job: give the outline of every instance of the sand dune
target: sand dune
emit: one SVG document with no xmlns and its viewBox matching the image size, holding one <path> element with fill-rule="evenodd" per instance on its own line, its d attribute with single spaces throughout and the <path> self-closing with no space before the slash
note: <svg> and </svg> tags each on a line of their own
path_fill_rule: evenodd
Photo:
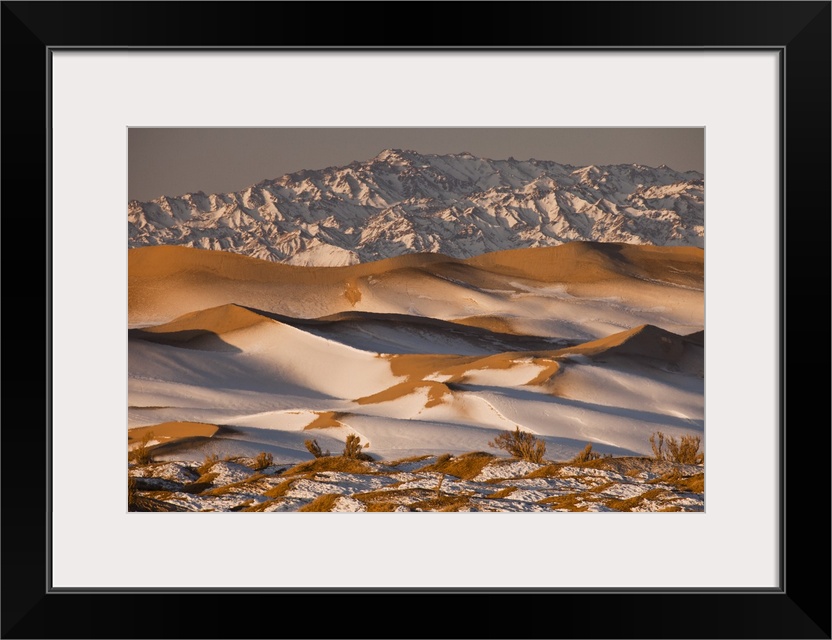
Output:
<svg viewBox="0 0 832 640">
<path fill-rule="evenodd" d="M 164 246 L 129 250 L 129 324 L 133 327 L 164 323 L 190 312 L 230 303 L 296 318 L 315 319 L 352 311 L 427 317 L 507 333 L 580 340 L 603 337 L 636 324 L 653 324 L 677 333 L 691 333 L 703 327 L 703 253 L 700 249 L 572 243 L 556 247 L 516 250 L 484 255 L 464 261 L 433 254 L 416 254 L 348 267 L 309 268 L 288 266 L 222 252 Z"/>
<path fill-rule="evenodd" d="M 625 455 L 650 453 L 649 435 L 658 429 L 670 435 L 702 434 L 704 414 L 703 252 L 698 249 L 574 243 L 557 247 L 500 252 L 461 261 L 434 254 L 415 254 L 368 264 L 325 268 L 293 267 L 220 252 L 174 247 L 148 247 L 129 251 L 129 420 L 132 444 L 151 430 L 159 439 L 162 457 L 199 459 L 207 453 L 251 456 L 266 450 L 287 463 L 310 459 L 303 440 L 313 437 L 334 452 L 350 433 L 370 443 L 369 454 L 384 458 L 485 450 L 497 431 L 522 427 L 544 439 L 552 457 L 569 458 L 590 441 L 598 452 Z M 215 424 L 234 429 L 209 433 Z"/>
<path fill-rule="evenodd" d="M 466 264 L 494 273 L 544 282 L 586 283 L 629 278 L 647 279 L 691 287 L 701 287 L 704 276 L 704 253 L 702 249 L 691 247 L 674 247 L 612 243 L 573 242 L 558 246 L 504 251 L 489 253 L 466 260 Z"/>
<path fill-rule="evenodd" d="M 189 313 L 163 324 L 128 331 L 132 337 L 175 346 L 208 350 L 231 350 L 233 346 L 222 336 L 254 327 L 262 323 L 285 324 L 321 338 L 373 353 L 439 353 L 473 355 L 483 355 L 534 349 L 550 349 L 563 346 L 564 341 L 541 337 L 501 333 L 430 318 L 397 314 L 380 314 L 361 312 L 346 312 L 318 319 L 296 318 L 230 304 Z"/>
<path fill-rule="evenodd" d="M 128 444 L 140 443 L 147 436 L 151 436 L 153 440 L 162 441 L 166 441 L 195 436 L 210 437 L 214 435 L 220 430 L 219 426 L 211 424 L 191 422 L 166 422 L 150 426 L 133 428 L 128 431 Z"/>
<path fill-rule="evenodd" d="M 134 332 L 130 342 L 130 404 L 164 405 L 164 415 L 183 421 L 211 416 L 211 405 L 198 405 L 201 397 L 213 404 L 216 423 L 232 425 L 238 434 L 233 437 L 190 442 L 195 458 L 207 451 L 250 455 L 258 447 L 301 461 L 307 456 L 300 440 L 287 439 L 286 434 L 305 430 L 315 434 L 327 433 L 327 443 L 357 432 L 372 442 L 371 452 L 387 457 L 410 455 L 452 445 L 451 452 L 484 449 L 496 431 L 519 425 L 543 436 L 555 451 L 577 451 L 589 440 L 605 451 L 620 453 L 647 452 L 649 434 L 659 429 L 676 434 L 701 432 L 702 379 L 678 367 L 677 373 L 643 363 L 679 362 L 687 345 L 698 350 L 700 366 L 702 349 L 680 336 L 647 325 L 602 339 L 562 349 L 504 352 L 486 355 L 407 353 L 381 355 L 357 349 L 314 334 L 311 330 L 344 322 L 356 329 L 365 318 L 369 324 L 382 322 L 378 317 L 351 314 L 318 322 L 301 321 L 295 327 L 242 307 L 229 306 L 187 315 L 165 325 Z M 152 336 L 154 340 L 207 331 L 235 349 L 212 352 L 193 350 L 181 341 L 149 342 L 136 336 Z M 160 410 L 130 413 L 150 432 L 160 428 L 151 421 Z M 170 451 L 173 458 L 187 455 L 186 441 Z"/>
<path fill-rule="evenodd" d="M 320 337 L 292 326 L 278 322 L 242 308 L 225 307 L 204 313 L 200 311 L 153 330 L 145 329 L 132 331 L 128 341 L 129 377 L 132 390 L 150 389 L 164 383 L 168 390 L 181 396 L 194 395 L 193 387 L 228 391 L 351 399 L 378 391 L 395 382 L 388 363 L 374 354 Z M 221 348 L 203 345 L 203 349 L 181 348 L 190 345 L 178 339 L 183 332 L 197 337 L 203 334 L 216 335 Z M 172 400 L 167 397 L 154 404 L 167 405 Z M 169 332 L 170 326 L 180 330 Z"/>
<path fill-rule="evenodd" d="M 200 333 L 207 332 L 219 335 L 248 328 L 269 320 L 264 314 L 233 304 L 229 304 L 211 308 L 199 310 L 183 315 L 165 324 L 143 328 L 142 333 L 148 333 L 176 335 L 185 337 L 193 333 L 196 335 Z"/>
<path fill-rule="evenodd" d="M 566 348 L 557 351 L 556 355 L 576 354 L 580 355 L 595 356 L 602 354 L 617 354 L 639 356 L 659 359 L 674 362 L 680 360 L 685 351 L 686 337 L 680 336 L 651 325 L 643 325 L 597 340 Z"/>
</svg>

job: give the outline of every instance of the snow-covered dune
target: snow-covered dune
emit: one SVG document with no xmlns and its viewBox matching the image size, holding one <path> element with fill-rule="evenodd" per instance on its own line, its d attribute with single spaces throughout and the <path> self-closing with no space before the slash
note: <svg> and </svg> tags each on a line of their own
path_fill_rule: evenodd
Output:
<svg viewBox="0 0 832 640">
<path fill-rule="evenodd" d="M 161 423 L 169 434 L 171 422 L 212 424 L 226 429 L 163 453 L 172 459 L 199 459 L 208 453 L 251 455 L 266 450 L 288 463 L 309 459 L 303 440 L 313 436 L 335 451 L 348 434 L 359 434 L 375 456 L 386 459 L 420 454 L 459 453 L 486 449 L 497 432 L 519 426 L 544 438 L 551 454 L 569 458 L 591 441 L 599 452 L 623 455 L 650 452 L 649 437 L 656 430 L 675 435 L 702 434 L 703 349 L 697 342 L 652 326 L 637 327 L 596 341 L 558 348 L 522 350 L 497 349 L 501 340 L 539 340 L 531 337 L 496 335 L 480 329 L 421 319 L 351 313 L 316 322 L 275 316 L 231 304 L 184 315 L 168 323 L 129 332 L 129 426 L 150 431 Z M 398 354 L 368 348 L 381 335 L 383 346 L 395 342 L 400 348 Z M 442 342 L 447 352 L 427 352 L 433 338 L 449 327 Z M 492 347 L 486 355 L 470 346 L 478 343 Z M 362 349 L 347 344 L 362 335 Z"/>
<path fill-rule="evenodd" d="M 129 341 L 129 376 L 140 387 L 145 380 L 155 383 L 167 381 L 173 384 L 274 394 L 303 391 L 311 396 L 350 399 L 378 391 L 395 381 L 388 363 L 376 355 L 310 333 L 233 305 L 190 314 L 166 325 L 132 332 L 136 338 Z"/>
</svg>

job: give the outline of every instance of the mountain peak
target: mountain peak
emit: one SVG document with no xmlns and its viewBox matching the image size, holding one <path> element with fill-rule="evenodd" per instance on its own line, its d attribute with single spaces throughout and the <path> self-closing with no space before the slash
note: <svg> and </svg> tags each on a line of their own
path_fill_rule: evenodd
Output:
<svg viewBox="0 0 832 640">
<path fill-rule="evenodd" d="M 346 166 L 304 170 L 258 183 L 234 193 L 206 195 L 198 193 L 143 202 L 131 201 L 128 206 L 128 239 L 130 247 L 165 244 L 229 251 L 271 261 L 301 265 L 338 266 L 422 252 L 445 254 L 455 258 L 468 258 L 493 251 L 555 245 L 576 241 L 614 242 L 635 244 L 704 246 L 704 184 L 697 174 L 655 169 L 632 164 L 576 167 L 549 161 L 489 160 L 464 151 L 441 156 L 390 147 L 366 162 L 356 161 Z"/>
<path fill-rule="evenodd" d="M 375 156 L 374 160 L 386 162 L 398 160 L 403 160 L 412 158 L 414 156 L 418 155 L 417 152 L 410 150 L 405 150 L 393 148 L 385 149 Z"/>
</svg>

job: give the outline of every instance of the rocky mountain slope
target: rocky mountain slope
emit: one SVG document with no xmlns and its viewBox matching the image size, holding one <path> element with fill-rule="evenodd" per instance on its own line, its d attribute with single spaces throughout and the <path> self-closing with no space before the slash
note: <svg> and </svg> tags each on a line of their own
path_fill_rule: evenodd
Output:
<svg viewBox="0 0 832 640">
<path fill-rule="evenodd" d="M 234 193 L 207 195 L 201 192 L 172 197 L 164 196 L 150 202 L 130 201 L 128 215 L 129 246 L 172 245 L 223 250 L 276 262 L 314 266 L 341 266 L 419 252 L 439 253 L 462 259 L 494 251 L 557 245 L 576 240 L 655 245 L 704 246 L 704 187 L 702 173 L 675 171 L 665 166 L 620 165 L 579 167 L 548 161 L 491 160 L 467 154 L 435 155 L 399 150 L 386 150 L 370 160 L 319 170 L 306 170 L 265 181 Z"/>
</svg>

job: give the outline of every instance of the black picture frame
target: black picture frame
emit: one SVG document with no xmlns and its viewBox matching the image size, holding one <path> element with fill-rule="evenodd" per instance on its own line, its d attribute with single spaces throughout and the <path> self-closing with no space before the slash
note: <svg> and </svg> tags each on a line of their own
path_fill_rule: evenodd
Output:
<svg viewBox="0 0 832 640">
<path fill-rule="evenodd" d="M 626 2 L 462 3 L 451 12 L 451 3 L 401 3 L 396 11 L 384 3 L 206 2 L 2 2 L 2 193 L 3 215 L 2 294 L 8 311 L 2 318 L 7 342 L 3 361 L 2 508 L 2 638 L 190 637 L 194 638 L 296 636 L 298 626 L 286 627 L 285 616 L 308 627 L 307 637 L 830 638 L 830 439 L 827 378 L 811 372 L 827 359 L 830 281 L 830 2 L 750 2 Z M 765 49 L 779 52 L 782 84 L 781 103 L 780 390 L 781 462 L 781 579 L 779 589 L 583 590 L 315 590 L 292 592 L 211 590 L 173 594 L 169 591 L 95 591 L 60 593 L 50 587 L 49 559 L 51 462 L 50 453 L 51 370 L 50 259 L 52 247 L 50 195 L 50 53 L 58 49 L 119 50 L 133 47 L 197 50 L 262 48 L 461 49 L 472 51 L 496 49 L 747 50 Z M 383 33 L 362 19 L 369 12 L 380 12 L 391 28 Z M 222 28 L 226 25 L 268 25 L 272 16 L 282 28 Z M 673 553 L 674 541 L 657 541 L 657 553 Z M 804 296 L 807 279 L 817 296 Z M 95 503 L 79 504 L 79 517 Z M 391 18 L 405 10 L 407 22 Z M 390 625 L 385 611 L 401 622 Z"/>
</svg>

